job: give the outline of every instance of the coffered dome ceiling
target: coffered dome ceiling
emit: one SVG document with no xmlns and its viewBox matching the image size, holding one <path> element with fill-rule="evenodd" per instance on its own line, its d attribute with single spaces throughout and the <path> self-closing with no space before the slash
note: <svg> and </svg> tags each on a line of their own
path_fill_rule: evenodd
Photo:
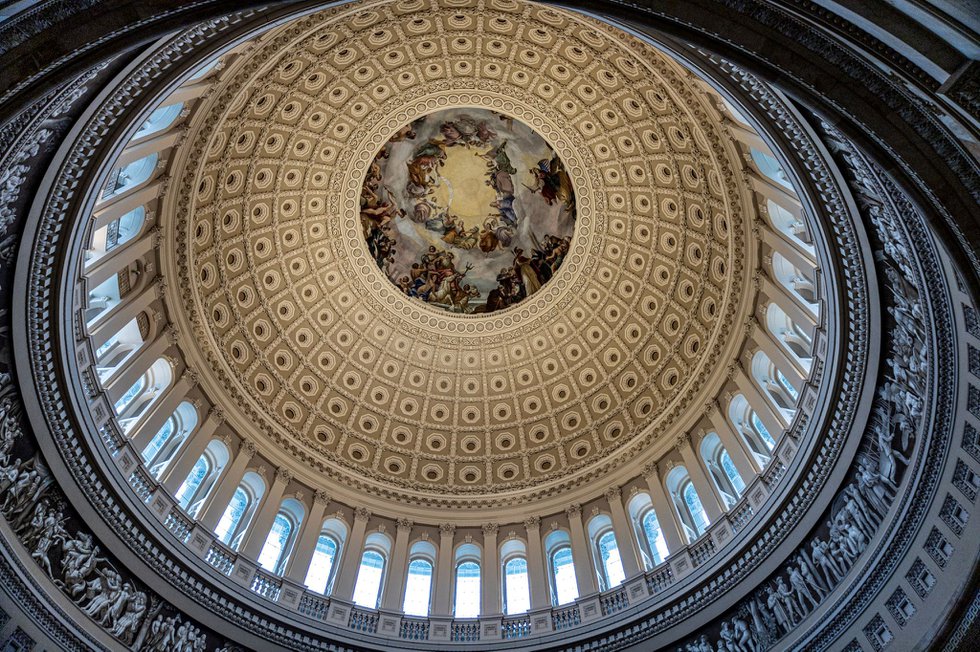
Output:
<svg viewBox="0 0 980 652">
<path fill-rule="evenodd" d="M 620 31 L 560 10 L 503 0 L 464 10 L 445 2 L 389 2 L 321 12 L 290 24 L 256 43 L 212 96 L 208 115 L 187 137 L 187 151 L 167 203 L 168 299 L 181 333 L 180 346 L 229 421 L 275 455 L 290 455 L 301 471 L 396 500 L 458 506 L 519 503 L 645 462 L 666 449 L 716 395 L 738 350 L 749 305 L 748 190 L 731 139 L 711 116 L 709 101 L 691 75 L 661 53 Z M 405 290 L 403 267 L 431 247 L 452 253 L 452 265 L 429 263 L 419 286 L 472 270 L 440 299 Z M 463 237 L 519 223 L 490 253 L 453 241 L 446 215 L 461 215 Z M 507 269 L 524 294 L 488 311 L 489 293 Z M 568 236 L 567 252 L 547 279 L 527 261 L 544 256 Z M 472 279 L 480 294 L 463 308 L 450 296 Z M 395 239 L 396 258 L 381 257 L 372 229 Z M 489 178 L 507 168 L 494 151 L 505 141 L 509 178 Z M 417 158 L 431 153 L 428 178 Z M 454 199 L 442 181 L 464 190 Z M 372 163 L 389 142 L 390 156 Z M 510 196 L 513 217 L 499 205 Z M 424 216 L 413 212 L 424 196 Z"/>
</svg>

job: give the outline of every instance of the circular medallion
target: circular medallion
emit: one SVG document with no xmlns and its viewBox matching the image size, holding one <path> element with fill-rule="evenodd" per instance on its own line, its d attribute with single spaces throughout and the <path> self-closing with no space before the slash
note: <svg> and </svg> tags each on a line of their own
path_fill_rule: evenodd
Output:
<svg viewBox="0 0 980 652">
<path fill-rule="evenodd" d="M 575 194 L 563 161 L 537 132 L 511 116 L 486 109 L 456 108 L 432 112 L 399 129 L 379 151 L 368 171 L 361 190 L 360 221 L 369 252 L 385 275 L 407 296 L 455 313 L 490 313 L 518 304 L 550 281 L 570 251 L 576 216 Z"/>
</svg>

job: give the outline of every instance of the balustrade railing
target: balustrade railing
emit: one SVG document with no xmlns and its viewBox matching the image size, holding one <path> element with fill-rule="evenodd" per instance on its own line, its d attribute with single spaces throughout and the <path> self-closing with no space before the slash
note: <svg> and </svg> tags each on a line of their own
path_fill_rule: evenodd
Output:
<svg viewBox="0 0 980 652">
<path fill-rule="evenodd" d="M 410 640 L 428 640 L 429 636 L 429 621 L 420 619 L 408 618 L 402 618 L 399 631 L 399 638 Z"/>
<path fill-rule="evenodd" d="M 572 606 L 554 610 L 553 613 L 553 626 L 556 631 L 560 631 L 581 624 L 581 617 L 579 609 L 577 605 Z"/>
<path fill-rule="evenodd" d="M 144 503 L 148 501 L 154 489 L 154 481 L 148 475 L 141 465 L 132 473 L 129 479 L 129 483 L 136 494 Z"/>
<path fill-rule="evenodd" d="M 621 611 L 629 606 L 628 596 L 625 588 L 618 588 L 609 593 L 604 594 L 600 596 L 600 603 L 603 615 L 606 616 Z"/>
<path fill-rule="evenodd" d="M 530 616 L 524 616 L 503 620 L 501 627 L 501 634 L 503 639 L 516 639 L 530 636 L 531 632 L 531 625 Z"/>
<path fill-rule="evenodd" d="M 455 642 L 474 642 L 480 640 L 480 623 L 477 621 L 453 621 L 451 628 L 451 640 Z"/>
<path fill-rule="evenodd" d="M 214 568 L 225 575 L 229 575 L 232 571 L 234 564 L 235 555 L 226 549 L 219 543 L 219 542 L 213 541 L 205 556 L 205 561 Z"/>
<path fill-rule="evenodd" d="M 733 528 L 736 532 L 740 531 L 754 515 L 754 511 L 743 495 L 742 499 L 729 514 L 729 520 Z"/>
<path fill-rule="evenodd" d="M 376 612 L 363 611 L 355 608 L 351 610 L 348 625 L 352 629 L 356 631 L 364 632 L 373 634 L 377 632 L 377 627 L 380 613 Z"/>
<path fill-rule="evenodd" d="M 715 547 L 713 539 L 709 532 L 704 535 L 690 547 L 690 551 L 691 557 L 695 566 L 700 566 L 710 558 L 715 553 Z"/>
<path fill-rule="evenodd" d="M 259 569 L 254 576 L 250 587 L 253 592 L 272 601 L 278 601 L 281 588 L 281 579 L 266 574 L 263 570 Z"/>
<path fill-rule="evenodd" d="M 329 604 L 329 599 L 312 593 L 307 590 L 301 598 L 297 608 L 298 612 L 301 614 L 317 620 L 325 620 L 328 612 Z"/>
<path fill-rule="evenodd" d="M 167 516 L 164 522 L 164 526 L 179 540 L 185 544 L 188 540 L 193 526 L 191 522 L 182 515 L 174 508 Z"/>
<path fill-rule="evenodd" d="M 673 574 L 669 564 L 665 562 L 663 562 L 656 567 L 646 576 L 648 589 L 651 595 L 655 594 L 669 587 L 674 582 Z"/>
</svg>

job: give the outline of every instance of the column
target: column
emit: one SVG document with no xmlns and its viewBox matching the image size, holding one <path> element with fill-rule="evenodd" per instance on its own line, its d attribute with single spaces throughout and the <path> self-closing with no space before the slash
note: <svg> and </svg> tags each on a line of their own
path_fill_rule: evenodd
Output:
<svg viewBox="0 0 980 652">
<path fill-rule="evenodd" d="M 551 605 L 548 592 L 549 581 L 547 565 L 544 554 L 540 529 L 540 518 L 536 516 L 528 518 L 524 522 L 527 537 L 528 567 L 528 579 L 530 584 L 531 604 L 531 610 L 547 607 Z"/>
<path fill-rule="evenodd" d="M 733 379 L 736 385 L 746 398 L 749 404 L 757 414 L 772 437 L 776 439 L 788 426 L 788 422 L 782 412 L 774 409 L 770 401 L 764 397 L 756 384 L 747 374 L 740 363 L 735 365 Z"/>
<path fill-rule="evenodd" d="M 798 392 L 802 393 L 803 385 L 807 372 L 799 361 L 793 356 L 788 355 L 767 328 L 755 322 L 751 339 L 769 358 Z"/>
<path fill-rule="evenodd" d="M 655 462 L 644 467 L 643 474 L 649 489 L 653 506 L 662 532 L 663 532 L 669 553 L 674 553 L 686 546 L 686 539 L 678 522 L 676 512 L 672 503 L 668 497 L 659 476 L 659 469 Z"/>
<path fill-rule="evenodd" d="M 162 285 L 159 282 L 147 285 L 134 299 L 128 299 L 114 310 L 109 311 L 110 316 L 104 319 L 100 319 L 89 332 L 92 347 L 95 351 L 120 331 L 128 323 L 150 307 L 154 301 L 163 296 Z"/>
<path fill-rule="evenodd" d="M 690 477 L 696 489 L 708 520 L 712 524 L 718 521 L 724 512 L 722 504 L 715 485 L 708 477 L 692 447 L 689 434 L 684 434 L 676 441 L 676 446 L 682 457 Z"/>
<path fill-rule="evenodd" d="M 94 266 L 85 275 L 88 290 L 92 290 L 108 279 L 117 274 L 131 263 L 153 252 L 155 241 L 154 236 L 146 236 L 127 243 L 98 260 Z"/>
<path fill-rule="evenodd" d="M 604 493 L 609 506 L 615 536 L 626 579 L 631 579 L 642 572 L 643 567 L 634 530 L 630 525 L 622 500 L 620 487 L 611 487 Z"/>
<path fill-rule="evenodd" d="M 713 403 L 708 410 L 708 415 L 714 429 L 743 480 L 748 485 L 760 473 L 762 469 L 752 452 L 748 448 L 743 437 L 735 433 L 728 421 L 722 414 L 717 403 Z"/>
<path fill-rule="evenodd" d="M 788 315 L 793 322 L 811 333 L 815 332 L 816 326 L 815 315 L 805 306 L 779 284 L 773 280 L 764 274 L 759 277 L 759 290 L 767 298 L 769 302 L 777 305 Z"/>
<path fill-rule="evenodd" d="M 180 451 L 178 451 L 174 459 L 165 469 L 161 479 L 164 488 L 170 495 L 174 495 L 190 471 L 203 453 L 218 426 L 223 422 L 223 416 L 220 410 L 212 408 L 209 412 L 208 416 L 198 429 L 188 435 Z"/>
<path fill-rule="evenodd" d="M 395 542 L 390 567 L 388 580 L 385 585 L 380 608 L 391 611 L 401 611 L 404 603 L 406 577 L 408 562 L 408 551 L 410 534 L 414 524 L 410 519 L 400 518 L 397 522 Z"/>
<path fill-rule="evenodd" d="M 217 486 L 206 504 L 201 511 L 198 521 L 208 531 L 213 532 L 238 487 L 256 450 L 254 443 L 244 439 L 240 444 L 237 452 L 231 464 L 222 475 Z"/>
<path fill-rule="evenodd" d="M 209 79 L 205 81 L 200 81 L 182 86 L 176 89 L 171 95 L 167 97 L 167 104 L 175 104 L 179 102 L 186 102 L 195 99 L 204 95 L 211 86 L 213 80 Z"/>
<path fill-rule="evenodd" d="M 358 507 L 354 513 L 354 522 L 349 539 L 346 545 L 346 551 L 343 557 L 343 562 L 337 573 L 333 591 L 333 595 L 342 600 L 351 601 L 353 594 L 356 579 L 364 546 L 366 528 L 372 512 L 363 507 Z"/>
<path fill-rule="evenodd" d="M 451 585 L 453 566 L 455 525 L 443 522 L 440 526 L 440 544 L 438 552 L 437 567 L 434 599 L 433 606 L 433 615 L 447 616 L 452 614 L 451 595 Z"/>
<path fill-rule="evenodd" d="M 292 477 L 290 472 L 285 468 L 276 469 L 274 481 L 264 497 L 261 507 L 252 522 L 240 548 L 242 556 L 252 561 L 257 561 L 280 508 L 283 494 Z"/>
<path fill-rule="evenodd" d="M 487 523 L 482 526 L 484 536 L 483 557 L 481 561 L 481 595 L 482 593 L 480 616 L 487 617 L 502 613 L 500 594 L 501 588 L 501 572 L 497 545 L 498 529 L 498 523 Z"/>
<path fill-rule="evenodd" d="M 182 134 L 182 130 L 175 129 L 170 126 L 141 140 L 126 146 L 115 162 L 114 167 L 120 168 L 154 153 L 159 153 L 162 160 L 165 156 L 164 151 L 174 146 Z"/>
<path fill-rule="evenodd" d="M 111 199 L 97 207 L 93 214 L 94 218 L 93 232 L 106 226 L 116 219 L 140 206 L 144 206 L 158 197 L 163 191 L 163 180 L 156 180 L 134 192 Z M 146 215 L 151 214 L 148 210 Z"/>
<path fill-rule="evenodd" d="M 134 356 L 125 361 L 114 373 L 107 382 L 105 390 L 110 403 L 115 404 L 151 366 L 158 359 L 176 342 L 176 333 L 171 327 L 164 331 L 153 342 L 146 346 Z"/>
<path fill-rule="evenodd" d="M 135 432 L 131 439 L 131 444 L 138 453 L 142 453 L 143 450 L 171 417 L 181 402 L 185 400 L 188 393 L 195 385 L 193 374 L 185 371 L 173 386 L 158 400 L 150 407 L 146 416 L 135 428 Z"/>
<path fill-rule="evenodd" d="M 595 571 L 590 552 L 588 539 L 585 533 L 581 512 L 581 505 L 573 504 L 565 510 L 569 521 L 571 544 L 579 598 L 595 593 L 598 589 L 595 576 Z"/>
<path fill-rule="evenodd" d="M 303 524 L 295 544 L 293 553 L 287 563 L 284 573 L 284 577 L 298 584 L 304 584 L 306 577 L 323 525 L 325 508 L 331 499 L 323 489 L 317 489 L 314 494 L 313 505 Z"/>
</svg>

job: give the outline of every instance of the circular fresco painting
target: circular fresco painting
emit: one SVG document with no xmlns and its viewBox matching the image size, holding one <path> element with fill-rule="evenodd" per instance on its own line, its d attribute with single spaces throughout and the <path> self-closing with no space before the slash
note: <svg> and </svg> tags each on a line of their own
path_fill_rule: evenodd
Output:
<svg viewBox="0 0 980 652">
<path fill-rule="evenodd" d="M 360 217 L 369 251 L 385 275 L 408 296 L 455 313 L 491 313 L 514 305 L 536 292 L 556 274 L 569 250 L 575 223 L 575 198 L 569 177 L 559 157 L 542 137 L 517 119 L 484 109 L 449 109 L 427 115 L 400 129 L 379 151 L 362 186 Z"/>
</svg>

